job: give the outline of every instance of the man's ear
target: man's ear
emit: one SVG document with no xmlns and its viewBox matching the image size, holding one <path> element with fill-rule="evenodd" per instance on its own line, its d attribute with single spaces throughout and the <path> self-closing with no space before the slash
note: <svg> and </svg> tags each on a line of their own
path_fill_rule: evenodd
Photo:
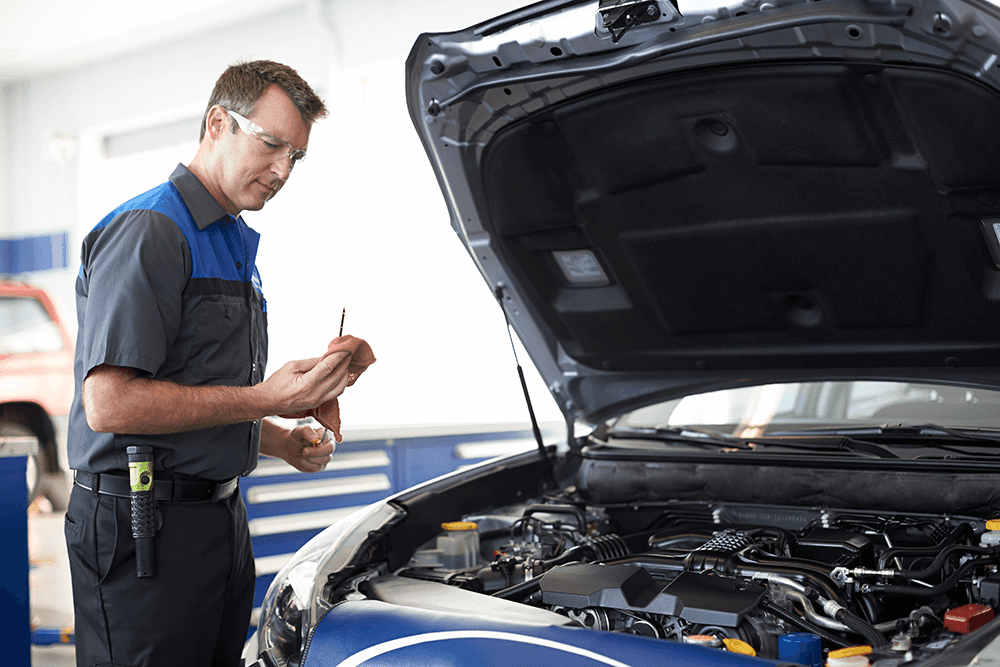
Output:
<svg viewBox="0 0 1000 667">
<path fill-rule="evenodd" d="M 206 138 L 210 138 L 213 142 L 218 140 L 224 132 L 228 130 L 229 120 L 229 115 L 221 105 L 215 105 L 210 108 L 206 118 L 206 125 L 205 132 Z"/>
</svg>

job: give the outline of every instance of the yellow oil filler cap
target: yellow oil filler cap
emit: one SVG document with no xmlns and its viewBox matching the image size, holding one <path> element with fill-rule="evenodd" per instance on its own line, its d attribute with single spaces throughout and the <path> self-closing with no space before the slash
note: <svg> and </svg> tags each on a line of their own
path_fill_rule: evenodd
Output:
<svg viewBox="0 0 1000 667">
<path fill-rule="evenodd" d="M 729 651 L 753 657 L 757 655 L 752 646 L 742 640 L 733 638 L 723 638 L 722 641 L 724 645 Z"/>
</svg>

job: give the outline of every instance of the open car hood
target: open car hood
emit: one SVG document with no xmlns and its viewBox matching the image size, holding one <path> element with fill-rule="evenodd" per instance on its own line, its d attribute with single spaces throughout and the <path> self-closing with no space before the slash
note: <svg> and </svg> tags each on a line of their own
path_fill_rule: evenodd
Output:
<svg viewBox="0 0 1000 667">
<path fill-rule="evenodd" d="M 989 3 L 966 1 L 747 0 L 729 8 L 678 10 L 669 2 L 542 2 L 464 31 L 420 36 L 407 61 L 407 104 L 450 210 L 451 222 L 568 419 L 595 421 L 639 403 L 746 383 L 809 379 L 888 378 L 1000 386 L 1000 62 L 1000 13 Z"/>
</svg>

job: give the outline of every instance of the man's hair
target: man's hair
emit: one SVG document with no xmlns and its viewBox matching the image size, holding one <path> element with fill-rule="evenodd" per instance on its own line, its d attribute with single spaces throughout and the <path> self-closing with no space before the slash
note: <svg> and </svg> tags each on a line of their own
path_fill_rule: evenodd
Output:
<svg viewBox="0 0 1000 667">
<path fill-rule="evenodd" d="M 230 65 L 217 80 L 202 120 L 199 141 L 204 137 L 208 111 L 216 104 L 246 117 L 251 115 L 260 97 L 270 85 L 276 85 L 286 93 L 298 110 L 303 120 L 310 124 L 321 118 L 325 118 L 328 114 L 325 104 L 305 81 L 291 67 L 267 60 L 257 60 Z M 237 132 L 237 126 L 233 122 L 232 131 Z"/>
</svg>

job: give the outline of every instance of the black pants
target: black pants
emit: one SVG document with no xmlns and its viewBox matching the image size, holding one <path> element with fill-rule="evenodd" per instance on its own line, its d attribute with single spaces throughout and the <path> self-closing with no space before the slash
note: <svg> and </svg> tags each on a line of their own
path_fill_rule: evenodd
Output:
<svg viewBox="0 0 1000 667">
<path fill-rule="evenodd" d="M 245 507 L 238 491 L 222 502 L 158 502 L 158 517 L 163 519 L 154 541 L 154 577 L 137 578 L 134 541 L 131 535 L 130 499 L 95 493 L 75 485 L 71 495 L 65 523 L 74 601 L 77 667 L 189 667 L 238 665 L 248 630 L 254 590 L 255 572 Z"/>
</svg>

